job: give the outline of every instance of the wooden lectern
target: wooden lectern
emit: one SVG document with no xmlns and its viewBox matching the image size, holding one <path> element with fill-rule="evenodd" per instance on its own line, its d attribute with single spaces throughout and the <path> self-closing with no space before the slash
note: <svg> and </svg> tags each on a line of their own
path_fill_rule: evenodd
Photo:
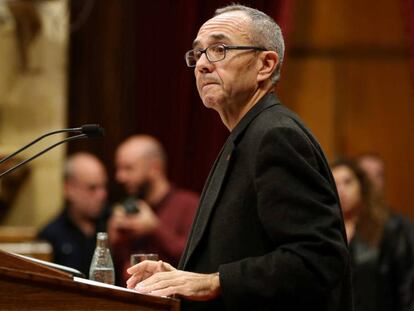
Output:
<svg viewBox="0 0 414 311">
<path fill-rule="evenodd" d="M 0 251 L 0 310 L 132 310 L 136 311 L 163 310 L 179 311 L 179 299 L 157 297 L 139 294 L 119 287 L 108 288 L 74 281 L 73 276 L 68 273 L 39 264 L 10 253 Z"/>
</svg>

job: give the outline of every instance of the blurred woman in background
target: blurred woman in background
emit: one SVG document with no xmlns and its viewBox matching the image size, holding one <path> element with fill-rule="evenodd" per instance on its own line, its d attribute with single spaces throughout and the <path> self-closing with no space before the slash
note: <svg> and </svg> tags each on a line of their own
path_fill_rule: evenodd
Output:
<svg viewBox="0 0 414 311">
<path fill-rule="evenodd" d="M 409 235 L 408 228 L 399 217 L 394 217 L 384 203 L 376 202 L 371 193 L 371 186 L 360 168 L 353 162 L 349 160 L 340 160 L 332 164 L 332 171 L 337 187 L 344 217 L 346 231 L 349 244 L 353 268 L 355 311 L 372 311 L 382 310 L 386 311 L 413 310 L 414 305 L 413 298 L 414 294 L 410 288 L 413 281 L 414 259 L 412 242 Z"/>
</svg>

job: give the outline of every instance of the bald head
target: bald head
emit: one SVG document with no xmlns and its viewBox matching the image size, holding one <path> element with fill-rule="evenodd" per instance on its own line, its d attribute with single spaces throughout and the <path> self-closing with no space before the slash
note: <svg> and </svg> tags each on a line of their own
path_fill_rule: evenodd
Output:
<svg viewBox="0 0 414 311">
<path fill-rule="evenodd" d="M 65 181 L 78 178 L 82 176 L 87 175 L 98 173 L 102 173 L 106 176 L 105 169 L 99 159 L 93 155 L 85 152 L 79 152 L 69 156 L 66 162 L 64 171 L 64 175 Z"/>
<path fill-rule="evenodd" d="M 136 135 L 129 138 L 122 143 L 118 148 L 117 153 L 128 153 L 129 156 L 137 158 L 144 157 L 151 159 L 155 159 L 161 162 L 162 166 L 165 167 L 166 158 L 164 150 L 160 142 L 153 137 L 148 135 Z"/>
<path fill-rule="evenodd" d="M 166 159 L 164 150 L 160 142 L 153 137 L 146 135 L 135 135 L 124 141 L 118 148 L 116 152 L 115 162 L 116 164 L 116 180 L 123 185 L 128 193 L 128 194 L 133 195 L 146 196 L 140 192 L 142 192 L 146 190 L 150 184 L 160 178 L 165 178 L 165 173 Z"/>
<path fill-rule="evenodd" d="M 91 219 L 98 217 L 104 205 L 107 196 L 106 187 L 107 179 L 106 170 L 98 158 L 93 155 L 88 153 L 80 152 L 72 155 L 67 159 L 65 167 L 65 198 L 67 201 L 69 206 L 74 212 L 83 217 Z"/>
</svg>

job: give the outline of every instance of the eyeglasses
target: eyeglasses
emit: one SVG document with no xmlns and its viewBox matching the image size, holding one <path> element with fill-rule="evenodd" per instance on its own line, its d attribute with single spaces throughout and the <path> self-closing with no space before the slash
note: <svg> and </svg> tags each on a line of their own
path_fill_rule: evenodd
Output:
<svg viewBox="0 0 414 311">
<path fill-rule="evenodd" d="M 197 62 L 201 57 L 204 52 L 207 58 L 210 62 L 217 62 L 225 59 L 227 50 L 248 50 L 265 51 L 268 50 L 262 47 L 252 46 L 230 45 L 219 44 L 215 44 L 203 49 L 194 49 L 187 52 L 185 56 L 186 63 L 188 67 L 195 67 Z"/>
<path fill-rule="evenodd" d="M 99 190 L 103 190 L 106 191 L 106 183 L 85 183 L 75 180 L 71 182 L 73 183 L 71 184 L 81 189 L 86 192 L 93 193 Z"/>
</svg>

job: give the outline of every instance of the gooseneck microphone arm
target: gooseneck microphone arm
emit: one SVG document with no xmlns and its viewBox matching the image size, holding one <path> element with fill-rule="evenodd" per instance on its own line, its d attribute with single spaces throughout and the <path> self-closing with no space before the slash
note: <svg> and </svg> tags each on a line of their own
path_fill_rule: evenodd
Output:
<svg viewBox="0 0 414 311">
<path fill-rule="evenodd" d="M 4 172 L 0 174 L 0 178 L 3 176 L 8 174 L 15 170 L 21 166 L 35 159 L 46 152 L 54 148 L 63 143 L 75 140 L 86 138 L 89 137 L 85 134 L 78 134 L 80 135 L 71 136 L 48 147 L 37 153 L 31 157 L 17 164 Z"/>
<path fill-rule="evenodd" d="M 5 162 L 39 141 L 48 136 L 60 133 L 69 132 L 80 133 L 77 135 L 71 136 L 64 139 L 42 150 L 31 157 L 19 163 L 7 170 L 0 174 L 0 178 L 5 175 L 13 171 L 23 165 L 29 162 L 43 154 L 48 151 L 63 143 L 75 140 L 86 138 L 92 138 L 104 136 L 104 132 L 103 128 L 96 124 L 86 124 L 81 127 L 56 130 L 46 133 L 37 138 L 28 144 L 22 147 L 16 151 L 11 154 L 0 160 L 0 164 Z"/>
<path fill-rule="evenodd" d="M 21 152 L 25 150 L 29 147 L 43 139 L 48 136 L 60 133 L 69 132 L 77 132 L 81 133 L 82 132 L 82 128 L 80 127 L 78 128 L 72 128 L 56 130 L 48 132 L 37 138 L 28 144 L 27 144 L 16 151 L 0 160 L 0 164 L 6 161 L 15 156 Z"/>
</svg>

